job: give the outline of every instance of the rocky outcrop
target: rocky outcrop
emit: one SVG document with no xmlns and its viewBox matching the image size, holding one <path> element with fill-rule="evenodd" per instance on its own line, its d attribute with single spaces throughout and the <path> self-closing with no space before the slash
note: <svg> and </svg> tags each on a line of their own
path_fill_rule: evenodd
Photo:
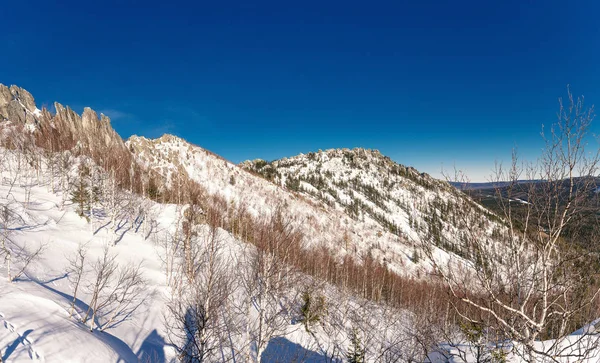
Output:
<svg viewBox="0 0 600 363">
<path fill-rule="evenodd" d="M 119 147 L 125 149 L 124 142 L 112 127 L 110 123 L 110 118 L 101 113 L 99 118 L 97 113 L 89 107 L 85 108 L 81 116 L 79 115 L 68 106 L 66 107 L 59 103 L 54 104 L 56 114 L 51 118 L 51 123 L 61 131 L 70 133 L 74 139 L 94 149 L 101 148 Z"/>
<path fill-rule="evenodd" d="M 121 138 L 112 127 L 109 118 L 102 114 L 98 115 L 95 111 L 88 107 L 85 108 L 81 116 L 69 107 L 54 102 L 55 114 L 51 114 L 48 110 L 39 110 L 36 106 L 33 96 L 25 90 L 14 85 L 9 87 L 0 84 L 0 120 L 8 120 L 14 123 L 24 125 L 31 125 L 30 129 L 36 132 L 52 132 L 68 144 L 77 144 L 89 148 L 92 153 L 97 153 L 106 148 L 117 148 L 126 151 L 126 146 Z"/>
<path fill-rule="evenodd" d="M 0 83 L 0 120 L 9 120 L 23 124 L 37 124 L 42 113 L 36 108 L 34 98 L 30 93 L 23 89 L 14 85 L 9 87 L 8 87 Z"/>
<path fill-rule="evenodd" d="M 132 177 L 139 172 L 130 152 L 123 140 L 112 127 L 109 118 L 102 114 L 98 115 L 95 111 L 90 108 L 86 107 L 81 115 L 69 107 L 58 103 L 54 103 L 54 113 L 47 109 L 40 110 L 36 107 L 34 98 L 29 92 L 16 86 L 7 86 L 0 84 L 0 136 L 4 130 L 11 130 L 10 137 L 22 136 L 34 141 L 38 147 L 55 152 L 68 150 L 91 157 L 100 166 L 113 173 L 119 185 L 129 187 L 135 183 L 139 184 L 139 180 Z"/>
</svg>

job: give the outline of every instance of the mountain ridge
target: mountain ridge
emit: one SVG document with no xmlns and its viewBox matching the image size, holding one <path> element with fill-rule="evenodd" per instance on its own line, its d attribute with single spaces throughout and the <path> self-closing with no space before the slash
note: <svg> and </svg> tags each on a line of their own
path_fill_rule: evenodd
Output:
<svg viewBox="0 0 600 363">
<path fill-rule="evenodd" d="M 239 208 L 247 208 L 254 216 L 269 215 L 282 208 L 304 234 L 309 245 L 316 246 L 322 244 L 341 256 L 350 255 L 360 261 L 370 255 L 397 273 L 419 276 L 431 267 L 420 258 L 422 244 L 433 245 L 440 249 L 441 255 L 457 253 L 468 259 L 469 253 L 458 248 L 461 226 L 454 225 L 462 218 L 456 218 L 457 213 L 472 214 L 484 231 L 501 228 L 495 224 L 494 217 L 450 185 L 416 169 L 399 164 L 375 149 L 355 148 L 336 148 L 293 156 L 269 162 L 260 159 L 235 164 L 214 153 L 193 144 L 178 136 L 166 134 L 154 139 L 133 135 L 124 141 L 111 126 L 109 118 L 86 107 L 81 116 L 68 107 L 55 103 L 56 112 L 53 116 L 48 110 L 37 110 L 33 96 L 17 86 L 0 86 L 0 111 L 5 119 L 20 114 L 24 115 L 16 121 L 29 130 L 35 129 L 45 147 L 58 150 L 77 147 L 90 153 L 97 164 L 110 163 L 121 165 L 118 169 L 122 174 L 121 181 L 139 180 L 137 190 L 144 193 L 154 182 L 159 193 L 165 194 L 184 178 L 194 181 L 214 195 Z M 140 173 L 129 166 L 134 165 L 149 172 L 152 180 L 140 180 Z"/>
<path fill-rule="evenodd" d="M 130 256 L 151 260 L 151 268 L 144 272 L 153 287 L 164 292 L 151 298 L 152 322 L 144 320 L 142 335 L 155 338 L 168 335 L 169 324 L 158 320 L 165 308 L 173 309 L 188 292 L 209 284 L 214 272 L 232 279 L 223 284 L 236 293 L 227 296 L 213 295 L 214 308 L 227 323 L 246 324 L 242 329 L 226 330 L 237 337 L 230 341 L 232 357 L 246 348 L 255 357 L 269 357 L 265 343 L 273 337 L 289 339 L 303 349 L 318 351 L 327 356 L 345 350 L 357 327 L 370 334 L 371 351 L 403 350 L 405 341 L 420 347 L 411 331 L 414 325 L 444 317 L 436 328 L 446 329 L 451 301 L 440 280 L 441 271 L 459 272 L 465 281 L 459 288 L 471 288 L 469 278 L 490 269 L 481 255 L 489 253 L 499 269 L 504 268 L 506 226 L 501 219 L 450 184 L 396 162 L 375 149 L 335 148 L 268 161 L 258 159 L 235 164 L 176 135 L 166 134 L 154 139 L 133 135 L 124 142 L 110 124 L 110 120 L 86 107 L 81 115 L 57 103 L 57 113 L 36 109 L 34 98 L 15 86 L 2 88 L 5 96 L 0 104 L 0 150 L 7 158 L 0 161 L 2 179 L 0 199 L 18 214 L 11 231 L 19 243 L 33 239 L 43 247 L 43 237 L 50 234 L 58 241 L 52 245 L 53 276 L 49 275 L 44 261 L 35 263 L 36 271 L 48 281 L 57 281 L 56 291 L 69 291 L 69 276 L 54 278 L 64 272 L 64 256 L 74 252 L 77 243 L 91 242 L 94 257 L 102 258 L 102 251 L 121 251 L 120 265 Z M 100 331 L 111 322 L 88 320 L 89 308 L 84 318 L 55 319 L 51 324 L 65 330 L 64 337 L 76 336 L 82 330 Z M 267 321 L 253 319 L 256 315 L 272 313 L 281 319 L 276 335 L 268 336 L 253 354 L 253 338 L 244 332 Z M 112 347 L 102 353 L 106 358 L 140 349 L 136 327 L 120 326 L 118 331 L 127 349 Z M 31 317 L 16 318 L 17 302 L 0 295 L 0 300 L 9 301 L 8 318 L 21 326 L 31 326 Z M 61 353 L 49 348 L 51 343 L 36 331 L 36 351 L 56 357 Z M 311 318 L 310 300 L 320 304 L 320 324 L 299 320 L 298 312 Z M 20 225 L 39 218 L 41 222 L 31 234 Z M 188 322 L 188 306 L 178 305 L 184 310 L 169 310 Z M 270 301 L 270 312 L 255 304 L 259 296 Z M 46 286 L 33 280 L 30 296 Z M 211 269 L 213 258 L 223 258 L 219 271 Z M 54 290 L 44 296 L 45 302 L 55 304 Z M 414 361 L 415 352 L 394 352 L 407 355 L 407 361 Z M 93 302 L 86 290 L 77 298 Z M 19 290 L 0 281 L 12 295 Z M 383 333 L 372 327 L 386 325 L 392 319 Z M 471 247 L 474 240 L 484 246 L 476 250 Z M 117 181 L 117 172 L 123 172 L 120 185 Z M 6 199 L 13 191 L 19 199 Z M 387 342 L 390 332 L 398 340 Z M 98 344 L 91 334 L 89 345 Z M 66 305 L 62 294 L 59 306 Z M 335 351 L 320 350 L 326 345 Z"/>
</svg>

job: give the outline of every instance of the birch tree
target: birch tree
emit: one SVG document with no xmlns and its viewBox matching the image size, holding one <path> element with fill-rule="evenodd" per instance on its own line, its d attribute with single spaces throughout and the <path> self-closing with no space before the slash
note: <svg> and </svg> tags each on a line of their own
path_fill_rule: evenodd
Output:
<svg viewBox="0 0 600 363">
<path fill-rule="evenodd" d="M 247 350 L 247 360 L 260 362 L 263 353 L 272 338 L 284 333 L 284 329 L 288 324 L 287 317 L 291 316 L 295 307 L 296 298 L 298 293 L 294 288 L 297 284 L 299 275 L 292 267 L 293 253 L 299 250 L 302 243 L 302 234 L 292 227 L 291 220 L 285 218 L 278 210 L 267 222 L 259 223 L 253 237 L 256 249 L 247 251 L 243 255 L 241 281 L 243 292 L 247 299 L 243 301 L 243 306 L 247 319 L 246 333 L 248 341 Z"/>
<path fill-rule="evenodd" d="M 5 204 L 0 204 L 0 258 L 2 258 L 6 269 L 6 275 L 9 282 L 13 282 L 26 272 L 26 270 L 30 264 L 41 256 L 46 244 L 40 243 L 36 248 L 32 248 L 24 241 L 16 241 L 13 239 L 12 230 L 20 226 L 24 226 L 25 222 L 21 216 L 16 212 L 20 207 L 20 203 L 13 201 Z"/>
<path fill-rule="evenodd" d="M 73 293 L 73 298 L 70 305 L 69 313 L 69 317 L 72 317 L 75 312 L 75 308 L 80 285 L 83 278 L 84 278 L 86 257 L 87 257 L 87 251 L 85 246 L 80 244 L 75 254 L 68 258 L 69 264 L 68 271 L 67 271 L 70 281 L 72 285 Z"/>
<path fill-rule="evenodd" d="M 226 308 L 231 290 L 230 271 L 230 265 L 223 250 L 222 231 L 215 226 L 205 226 L 203 230 L 198 233 L 198 238 L 194 242 L 199 244 L 200 253 L 194 254 L 194 267 L 193 280 L 188 280 L 190 275 L 186 273 L 183 284 L 172 297 L 167 305 L 168 313 L 165 320 L 169 339 L 178 352 L 180 360 L 184 362 L 203 362 L 214 361 L 220 353 L 219 349 L 225 341 L 225 332 L 226 326 L 223 312 Z"/>
<path fill-rule="evenodd" d="M 144 297 L 148 294 L 146 290 L 146 282 L 142 275 L 141 264 L 134 264 L 130 263 L 120 266 L 116 260 L 116 255 L 110 253 L 109 248 L 105 247 L 102 255 L 92 264 L 92 280 L 88 282 L 88 289 L 90 296 L 88 307 L 82 319 L 83 324 L 89 323 L 90 332 L 97 327 L 102 331 L 116 326 L 129 318 L 143 305 Z"/>
<path fill-rule="evenodd" d="M 597 344 L 597 337 L 590 334 L 595 328 L 586 328 L 580 335 L 566 337 L 575 328 L 589 323 L 598 316 L 595 308 L 599 292 L 597 265 L 598 255 L 582 247 L 583 226 L 588 236 L 598 237 L 596 221 L 591 219 L 586 225 L 578 223 L 582 216 L 597 211 L 596 177 L 598 173 L 599 154 L 597 145 L 589 146 L 592 141 L 589 132 L 594 115 L 593 107 L 585 108 L 582 98 L 574 99 L 570 92 L 566 104 L 559 102 L 558 121 L 542 134 L 545 145 L 542 154 L 535 163 L 520 163 L 515 153 L 509 169 L 498 164 L 492 182 L 507 182 L 495 189 L 501 226 L 498 238 L 494 239 L 474 229 L 467 230 L 459 247 L 467 253 L 473 265 L 462 264 L 453 259 L 447 265 L 436 261 L 430 244 L 424 246 L 437 271 L 453 296 L 457 299 L 456 311 L 466 322 L 480 327 L 487 336 L 495 336 L 494 340 L 510 339 L 514 342 L 512 354 L 518 354 L 523 361 L 534 362 L 542 358 L 557 361 L 565 358 L 576 359 L 589 358 Z M 465 225 L 472 224 L 468 216 L 463 216 Z M 554 338 L 544 347 L 539 341 Z M 536 182 L 522 183 L 522 179 Z"/>
</svg>

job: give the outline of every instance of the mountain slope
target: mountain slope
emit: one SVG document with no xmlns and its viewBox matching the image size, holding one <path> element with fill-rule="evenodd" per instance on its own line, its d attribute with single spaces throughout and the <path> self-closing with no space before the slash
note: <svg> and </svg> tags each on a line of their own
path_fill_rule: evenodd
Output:
<svg viewBox="0 0 600 363">
<path fill-rule="evenodd" d="M 411 168 L 397 164 L 378 152 L 361 149 L 341 149 L 296 156 L 268 163 L 262 160 L 235 165 L 203 149 L 174 136 L 167 135 L 155 140 L 134 136 L 125 143 L 110 125 L 110 120 L 86 107 L 81 117 L 68 107 L 55 103 L 56 114 L 37 109 L 33 97 L 26 91 L 15 86 L 7 87 L 0 84 L 0 117 L 32 132 L 39 145 L 52 151 L 79 150 L 91 156 L 97 164 L 111 167 L 120 183 L 140 192 L 149 189 L 154 181 L 162 189 L 172 189 L 189 177 L 213 195 L 219 195 L 231 206 L 245 209 L 255 217 L 264 217 L 281 211 L 298 226 L 310 247 L 325 246 L 341 257 L 348 255 L 360 260 L 369 255 L 399 274 L 415 275 L 430 267 L 421 257 L 420 247 L 423 243 L 436 245 L 442 258 L 449 253 L 456 253 L 468 258 L 469 253 L 456 246 L 466 225 L 475 225 L 489 237 L 498 226 L 493 215 L 478 207 L 467 197 L 446 183 L 434 179 Z M 141 169 L 150 171 L 152 180 L 143 180 Z"/>
<path fill-rule="evenodd" d="M 164 281 L 161 264 L 152 244 L 138 228 L 126 226 L 118 230 L 107 227 L 107 213 L 101 213 L 89 222 L 75 213 L 76 206 L 69 202 L 61 208 L 63 197 L 60 192 L 52 193 L 49 186 L 53 177 L 49 168 L 43 168 L 37 181 L 32 182 L 30 176 L 36 171 L 28 165 L 13 169 L 19 155 L 0 148 L 0 209 L 9 211 L 10 218 L 0 221 L 0 239 L 7 244 L 12 255 L 10 262 L 2 249 L 0 287 L 0 355 L 8 362 L 36 361 L 49 362 L 78 362 L 111 361 L 136 362 L 147 349 L 163 351 L 164 346 L 152 338 L 157 332 L 162 332 L 161 312 L 163 304 L 162 292 Z M 120 267 L 130 263 L 143 263 L 143 274 L 147 284 L 147 301 L 137 313 L 125 318 L 124 323 L 104 332 L 90 332 L 89 327 L 79 321 L 86 311 L 90 300 L 90 277 L 93 273 L 93 264 L 107 246 Z M 70 305 L 73 300 L 74 273 L 68 265 L 80 246 L 86 246 L 88 265 L 85 271 L 86 280 L 78 291 L 74 316 L 69 316 Z M 6 280 L 6 270 L 18 271 L 25 265 L 24 258 L 39 246 L 44 246 L 40 258 L 32 260 L 18 279 L 12 283 Z M 163 208 L 159 218 L 165 228 L 169 228 L 174 208 Z M 122 222 L 126 222 L 130 217 L 124 216 Z M 103 207 L 96 205 L 98 211 Z"/>
<path fill-rule="evenodd" d="M 276 184 L 312 199 L 324 203 L 337 210 L 344 211 L 356 221 L 369 221 L 390 232 L 403 240 L 415 243 L 431 243 L 450 251 L 467 255 L 467 251 L 461 251 L 455 243 L 461 240 L 461 231 L 475 227 L 487 235 L 501 228 L 495 216 L 479 206 L 468 197 L 447 183 L 433 178 L 414 169 L 396 163 L 376 150 L 357 149 L 334 149 L 267 162 L 263 160 L 246 161 L 240 166 L 257 173 Z"/>
<path fill-rule="evenodd" d="M 255 160 L 237 165 L 171 134 L 154 140 L 134 136 L 124 143 L 105 118 L 86 108 L 82 116 L 56 103 L 56 114 L 37 109 L 32 96 L 16 86 L 0 88 L 0 357 L 12 361 L 76 361 L 175 362 L 196 349 L 192 340 L 208 338 L 210 361 L 305 362 L 341 361 L 349 352 L 364 349 L 367 362 L 421 362 L 429 352 L 433 361 L 448 362 L 456 345 L 439 346 L 440 339 L 465 338 L 449 308 L 453 302 L 436 277 L 422 273 L 432 272 L 431 261 L 421 254 L 423 246 L 431 246 L 438 266 L 459 267 L 465 281 L 459 288 L 469 288 L 470 271 L 485 271 L 488 266 L 478 262 L 468 249 L 470 236 L 481 242 L 480 254 L 498 248 L 502 255 L 502 221 L 450 185 L 396 163 L 374 150 L 335 149 L 273 161 Z M 79 274 L 72 261 L 81 246 L 87 253 Z M 123 283 L 132 272 L 139 283 L 130 290 Z M 34 252 L 39 246 L 47 246 L 40 258 Z M 510 266 L 499 257 L 497 267 Z"/>
<path fill-rule="evenodd" d="M 340 256 L 373 257 L 399 274 L 417 275 L 430 265 L 420 258 L 421 243 L 437 244 L 441 248 L 438 255 L 444 259 L 448 252 L 463 252 L 446 241 L 459 241 L 462 219 L 458 215 L 469 215 L 488 235 L 496 224 L 491 220 L 492 216 L 448 184 L 420 174 L 414 169 L 398 165 L 378 152 L 360 149 L 350 150 L 334 150 L 284 159 L 270 163 L 259 160 L 244 163 L 239 167 L 201 148 L 174 136 L 166 135 L 154 140 L 133 136 L 126 142 L 140 164 L 158 171 L 172 184 L 177 182 L 172 178 L 182 171 L 212 193 L 222 196 L 229 204 L 242 205 L 256 216 L 267 215 L 281 209 L 300 228 L 310 246 L 326 246 Z"/>
<path fill-rule="evenodd" d="M 171 184 L 178 183 L 174 178 L 181 171 L 204 187 L 209 193 L 221 196 L 231 205 L 242 206 L 254 216 L 260 218 L 280 211 L 293 220 L 294 225 L 301 229 L 308 244 L 314 246 L 325 245 L 341 255 L 349 254 L 364 255 L 370 253 L 379 258 L 389 261 L 391 267 L 399 273 L 411 272 L 414 266 L 410 258 L 412 251 L 408 242 L 381 228 L 371 221 L 355 221 L 342 211 L 334 209 L 323 203 L 292 193 L 221 158 L 197 146 L 192 145 L 181 139 L 170 135 L 153 140 L 140 137 L 131 137 L 127 142 L 128 147 L 132 150 L 136 158 L 144 167 L 151 168 L 163 174 Z"/>
</svg>

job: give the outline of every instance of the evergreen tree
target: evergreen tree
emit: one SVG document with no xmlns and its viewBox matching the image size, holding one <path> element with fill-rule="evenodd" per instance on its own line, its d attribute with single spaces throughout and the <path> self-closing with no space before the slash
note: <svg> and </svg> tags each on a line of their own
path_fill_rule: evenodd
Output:
<svg viewBox="0 0 600 363">
<path fill-rule="evenodd" d="M 154 177 L 150 177 L 148 183 L 147 191 L 147 195 L 150 199 L 154 200 L 158 200 L 160 197 L 160 189 Z"/>
<path fill-rule="evenodd" d="M 304 325 L 307 332 L 310 332 L 310 326 L 320 321 L 325 312 L 325 299 L 322 295 L 317 296 L 313 296 L 308 290 L 305 290 L 302 295 L 303 304 L 300 309 L 300 320 Z"/>
<path fill-rule="evenodd" d="M 362 347 L 362 343 L 358 334 L 358 333 L 355 327 L 351 332 L 350 339 L 350 346 L 348 349 L 346 356 L 348 363 L 365 363 L 365 349 Z"/>
<path fill-rule="evenodd" d="M 420 259 L 420 253 L 415 249 L 417 248 L 413 249 L 413 253 L 411 259 L 413 263 L 418 263 Z"/>
<path fill-rule="evenodd" d="M 78 206 L 77 209 L 79 216 L 83 217 L 88 209 L 89 211 L 89 194 L 88 189 L 89 187 L 87 179 L 89 176 L 89 169 L 84 165 L 79 165 L 79 174 L 77 179 L 75 182 L 75 189 L 71 193 L 71 201 Z"/>
<path fill-rule="evenodd" d="M 300 180 L 292 177 L 293 176 L 288 176 L 286 179 L 286 186 L 289 190 L 296 191 L 296 192 L 300 191 Z"/>
</svg>

